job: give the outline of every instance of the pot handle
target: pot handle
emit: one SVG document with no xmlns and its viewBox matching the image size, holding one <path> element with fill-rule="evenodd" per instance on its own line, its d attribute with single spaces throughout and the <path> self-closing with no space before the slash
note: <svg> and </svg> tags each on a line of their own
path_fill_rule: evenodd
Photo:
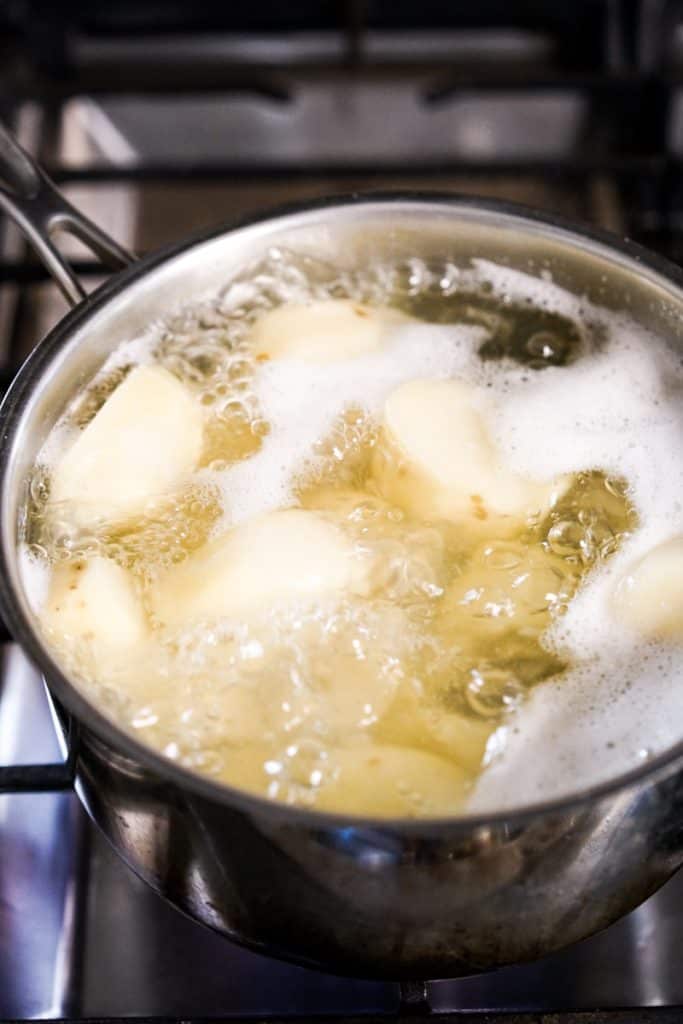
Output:
<svg viewBox="0 0 683 1024">
<path fill-rule="evenodd" d="M 86 297 L 86 292 L 78 279 L 55 245 L 52 235 L 59 230 L 67 231 L 88 246 L 104 265 L 114 270 L 122 269 L 133 261 L 134 257 L 78 211 L 68 202 L 45 173 L 21 147 L 4 125 L 0 121 L 0 207 L 17 225 L 40 258 L 70 304 L 74 306 Z"/>
</svg>

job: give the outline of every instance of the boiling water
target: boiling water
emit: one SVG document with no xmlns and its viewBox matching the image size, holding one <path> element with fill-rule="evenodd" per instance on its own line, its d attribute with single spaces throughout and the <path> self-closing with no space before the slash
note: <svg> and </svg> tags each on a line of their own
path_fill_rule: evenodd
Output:
<svg viewBox="0 0 683 1024">
<path fill-rule="evenodd" d="M 140 738 L 191 769 L 280 801 L 363 814 L 429 815 L 520 804 L 614 774 L 679 738 L 677 685 L 683 654 L 676 644 L 645 640 L 615 623 L 609 611 L 610 586 L 630 560 L 683 530 L 680 500 L 683 463 L 680 360 L 627 319 L 606 313 L 544 281 L 478 260 L 466 268 L 419 261 L 344 270 L 311 258 L 277 250 L 233 280 L 213 299 L 180 311 L 119 348 L 52 433 L 31 481 L 25 533 L 26 573 L 40 615 L 47 604 L 45 576 L 78 570 L 100 555 L 126 569 L 147 622 L 145 642 L 104 658 L 95 637 L 44 622 L 48 637 L 69 670 L 100 705 Z M 204 409 L 202 448 L 193 471 L 177 489 L 134 518 L 83 526 L 71 505 L 50 500 L 53 472 L 63 453 L 136 365 L 163 365 Z M 505 465 L 537 481 L 565 476 L 561 494 L 543 510 L 499 532 L 480 496 L 474 493 L 468 522 L 419 514 L 387 492 L 385 481 L 403 470 L 381 424 L 384 403 L 396 387 L 417 378 L 465 380 Z M 210 615 L 169 624 L 156 617 L 154 595 L 177 565 L 188 564 L 216 537 L 284 507 L 311 510 L 340 532 L 367 577 L 364 589 L 269 601 L 243 615 Z M 379 350 L 330 363 L 264 357 L 252 345 L 254 323 L 284 303 L 349 299 L 367 309 L 391 307 L 408 315 Z"/>
</svg>

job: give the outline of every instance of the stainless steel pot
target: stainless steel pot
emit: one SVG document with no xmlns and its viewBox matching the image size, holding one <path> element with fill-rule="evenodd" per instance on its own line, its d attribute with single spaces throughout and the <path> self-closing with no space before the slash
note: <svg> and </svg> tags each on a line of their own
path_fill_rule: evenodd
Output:
<svg viewBox="0 0 683 1024">
<path fill-rule="evenodd" d="M 42 642 L 24 590 L 18 564 L 18 533 L 27 475 L 46 436 L 77 387 L 92 376 L 112 348 L 178 303 L 219 287 L 235 269 L 275 244 L 322 254 L 437 255 L 463 261 L 476 254 L 536 273 L 549 269 L 557 282 L 608 306 L 623 309 L 683 347 L 683 275 L 676 267 L 632 244 L 505 203 L 438 195 L 350 196 L 302 206 L 210 232 L 131 264 L 87 298 L 47 236 L 55 224 L 75 232 L 112 264 L 124 266 L 128 255 L 69 207 L 7 135 L 1 133 L 0 162 L 15 191 L 0 191 L 0 202 L 24 230 L 75 307 L 31 354 L 5 399 L 0 415 L 0 498 L 1 504 L 0 601 L 8 626 L 42 672 L 60 713 L 79 735 L 70 756 L 77 790 L 86 808 L 127 863 L 169 901 L 204 924 L 257 950 L 341 973 L 398 979 L 453 976 L 535 958 L 589 935 L 636 906 L 662 884 L 683 862 L 683 744 L 622 777 L 569 797 L 508 813 L 425 821 L 377 821 L 324 814 L 273 804 L 192 774 L 144 746 L 112 724 L 67 679 Z M 0 790 L 45 784 L 45 775 L 0 769 Z M 63 784 L 65 774 L 54 768 L 51 784 Z"/>
</svg>

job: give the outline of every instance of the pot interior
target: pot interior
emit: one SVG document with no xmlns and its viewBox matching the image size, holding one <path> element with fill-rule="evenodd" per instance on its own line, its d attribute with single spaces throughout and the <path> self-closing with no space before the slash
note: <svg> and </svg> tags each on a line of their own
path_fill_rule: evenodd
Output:
<svg viewBox="0 0 683 1024">
<path fill-rule="evenodd" d="M 42 444 L 74 394 L 91 378 L 114 348 L 181 304 L 203 298 L 220 289 L 233 274 L 275 246 L 352 266 L 358 262 L 407 259 L 449 260 L 465 267 L 472 258 L 484 258 L 552 281 L 600 306 L 624 312 L 680 349 L 683 344 L 683 293 L 677 272 L 662 261 L 633 253 L 506 206 L 459 199 L 370 197 L 365 200 L 336 201 L 285 214 L 191 243 L 180 251 L 147 260 L 110 283 L 55 330 L 30 359 L 5 403 L 2 448 L 2 541 L 11 623 L 39 662 L 48 663 L 20 572 L 18 541 L 27 480 Z"/>
</svg>

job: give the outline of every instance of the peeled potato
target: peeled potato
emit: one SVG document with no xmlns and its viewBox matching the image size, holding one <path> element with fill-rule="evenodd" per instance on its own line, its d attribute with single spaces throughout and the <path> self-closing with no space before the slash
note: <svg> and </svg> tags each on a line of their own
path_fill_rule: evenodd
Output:
<svg viewBox="0 0 683 1024">
<path fill-rule="evenodd" d="M 341 741 L 350 731 L 369 728 L 382 716 L 391 702 L 404 670 L 401 659 L 410 641 L 410 622 L 399 608 L 387 608 L 369 611 L 364 602 L 347 601 L 341 615 L 339 605 L 331 605 L 322 616 L 302 614 L 300 608 L 283 606 L 271 620 L 258 619 L 250 622 L 245 658 L 238 641 L 232 635 L 204 647 L 200 654 L 201 674 L 212 701 L 235 700 L 239 709 L 254 707 L 258 712 L 260 725 L 252 731 L 252 737 L 268 732 L 289 736 L 305 724 L 314 731 L 319 725 L 327 737 Z M 224 686 L 225 671 L 237 663 L 246 686 Z M 215 714 L 223 720 L 231 711 L 216 703 Z M 297 660 L 294 650 L 303 656 L 303 663 Z M 245 695 L 232 695 L 242 689 Z"/>
<path fill-rule="evenodd" d="M 348 735 L 350 731 L 371 726 L 385 713 L 391 702 L 405 670 L 402 659 L 406 656 L 412 638 L 410 621 L 400 608 L 386 608 L 382 611 L 363 617 L 350 628 L 338 627 L 331 640 L 316 647 L 315 640 L 311 643 L 310 670 L 315 681 L 314 691 L 320 702 L 323 720 L 340 739 Z"/>
<path fill-rule="evenodd" d="M 352 747 L 331 752 L 335 772 L 330 781 L 320 786 L 315 795 L 315 807 L 333 812 L 385 817 L 394 816 L 435 816 L 452 814 L 462 807 L 468 786 L 468 776 L 459 766 L 448 760 L 424 751 L 390 745 L 374 745 L 367 747 Z"/>
<path fill-rule="evenodd" d="M 161 367 L 142 366 L 131 371 L 69 448 L 55 468 L 51 483 L 50 500 L 54 503 L 68 503 L 70 516 L 80 525 L 89 525 L 101 521 L 115 521 L 129 518 L 144 511 L 152 500 L 168 495 L 197 464 L 202 448 L 203 416 L 200 406 L 177 379 Z"/>
<path fill-rule="evenodd" d="M 375 474 L 382 492 L 389 500 L 424 518 L 456 520 L 480 532 L 515 530 L 526 517 L 550 508 L 565 485 L 532 481 L 510 471 L 502 465 L 479 413 L 474 406 L 472 389 L 459 380 L 411 380 L 393 391 L 385 402 L 383 424 L 386 446 L 381 446 L 375 459 Z"/>
<path fill-rule="evenodd" d="M 241 616 L 266 610 L 273 604 L 343 591 L 362 592 L 366 585 L 367 570 L 354 556 L 352 544 L 339 529 L 312 512 L 300 509 L 291 509 L 268 514 L 239 526 L 201 548 L 184 562 L 169 570 L 150 591 L 150 603 L 156 618 L 166 626 L 180 625 L 194 620 Z"/>
<path fill-rule="evenodd" d="M 497 724 L 470 718 L 429 701 L 409 683 L 404 683 L 396 695 L 395 701 L 374 731 L 380 742 L 428 749 L 452 760 L 473 776 L 481 767 L 489 738 Z"/>
<path fill-rule="evenodd" d="M 267 744 L 256 740 L 242 744 L 230 750 L 229 738 L 227 748 L 223 749 L 225 766 L 220 775 L 220 781 L 226 784 L 255 794 L 264 797 L 268 795 L 268 787 L 272 780 L 265 767 L 273 758 L 273 752 Z"/>
<path fill-rule="evenodd" d="M 232 685 L 223 689 L 216 697 L 216 702 L 220 710 L 220 717 L 221 729 L 227 741 L 233 743 L 243 743 L 253 739 L 261 734 L 263 730 L 263 708 L 254 689 L 241 685 Z"/>
<path fill-rule="evenodd" d="M 403 817 L 448 815 L 458 811 L 463 805 L 468 786 L 468 778 L 458 766 L 447 760 L 423 751 L 385 744 L 360 745 L 346 748 L 323 748 L 313 741 L 292 741 L 288 751 L 277 753 L 260 743 L 247 744 L 226 757 L 226 767 L 221 776 L 223 782 L 286 803 L 297 803 L 335 813 L 384 817 Z"/>
<path fill-rule="evenodd" d="M 44 623 L 56 636 L 59 642 L 71 643 L 85 640 L 91 647 L 97 660 L 130 656 L 131 648 L 141 643 L 147 635 L 147 623 L 129 573 L 108 558 L 94 557 L 82 563 L 58 566 L 54 571 L 44 613 Z"/>
<path fill-rule="evenodd" d="M 614 593 L 613 604 L 618 617 L 627 625 L 645 636 L 676 640 L 683 640 L 683 538 L 676 538 L 654 548 L 635 564 L 619 582 Z"/>
<path fill-rule="evenodd" d="M 304 304 L 295 303 L 283 305 L 263 315 L 255 324 L 252 334 L 252 341 L 257 359 L 294 359 L 317 363 L 325 363 L 363 356 L 378 350 L 383 344 L 390 329 L 410 321 L 409 317 L 395 310 L 385 307 L 374 308 L 349 300 L 331 299 Z"/>
</svg>

